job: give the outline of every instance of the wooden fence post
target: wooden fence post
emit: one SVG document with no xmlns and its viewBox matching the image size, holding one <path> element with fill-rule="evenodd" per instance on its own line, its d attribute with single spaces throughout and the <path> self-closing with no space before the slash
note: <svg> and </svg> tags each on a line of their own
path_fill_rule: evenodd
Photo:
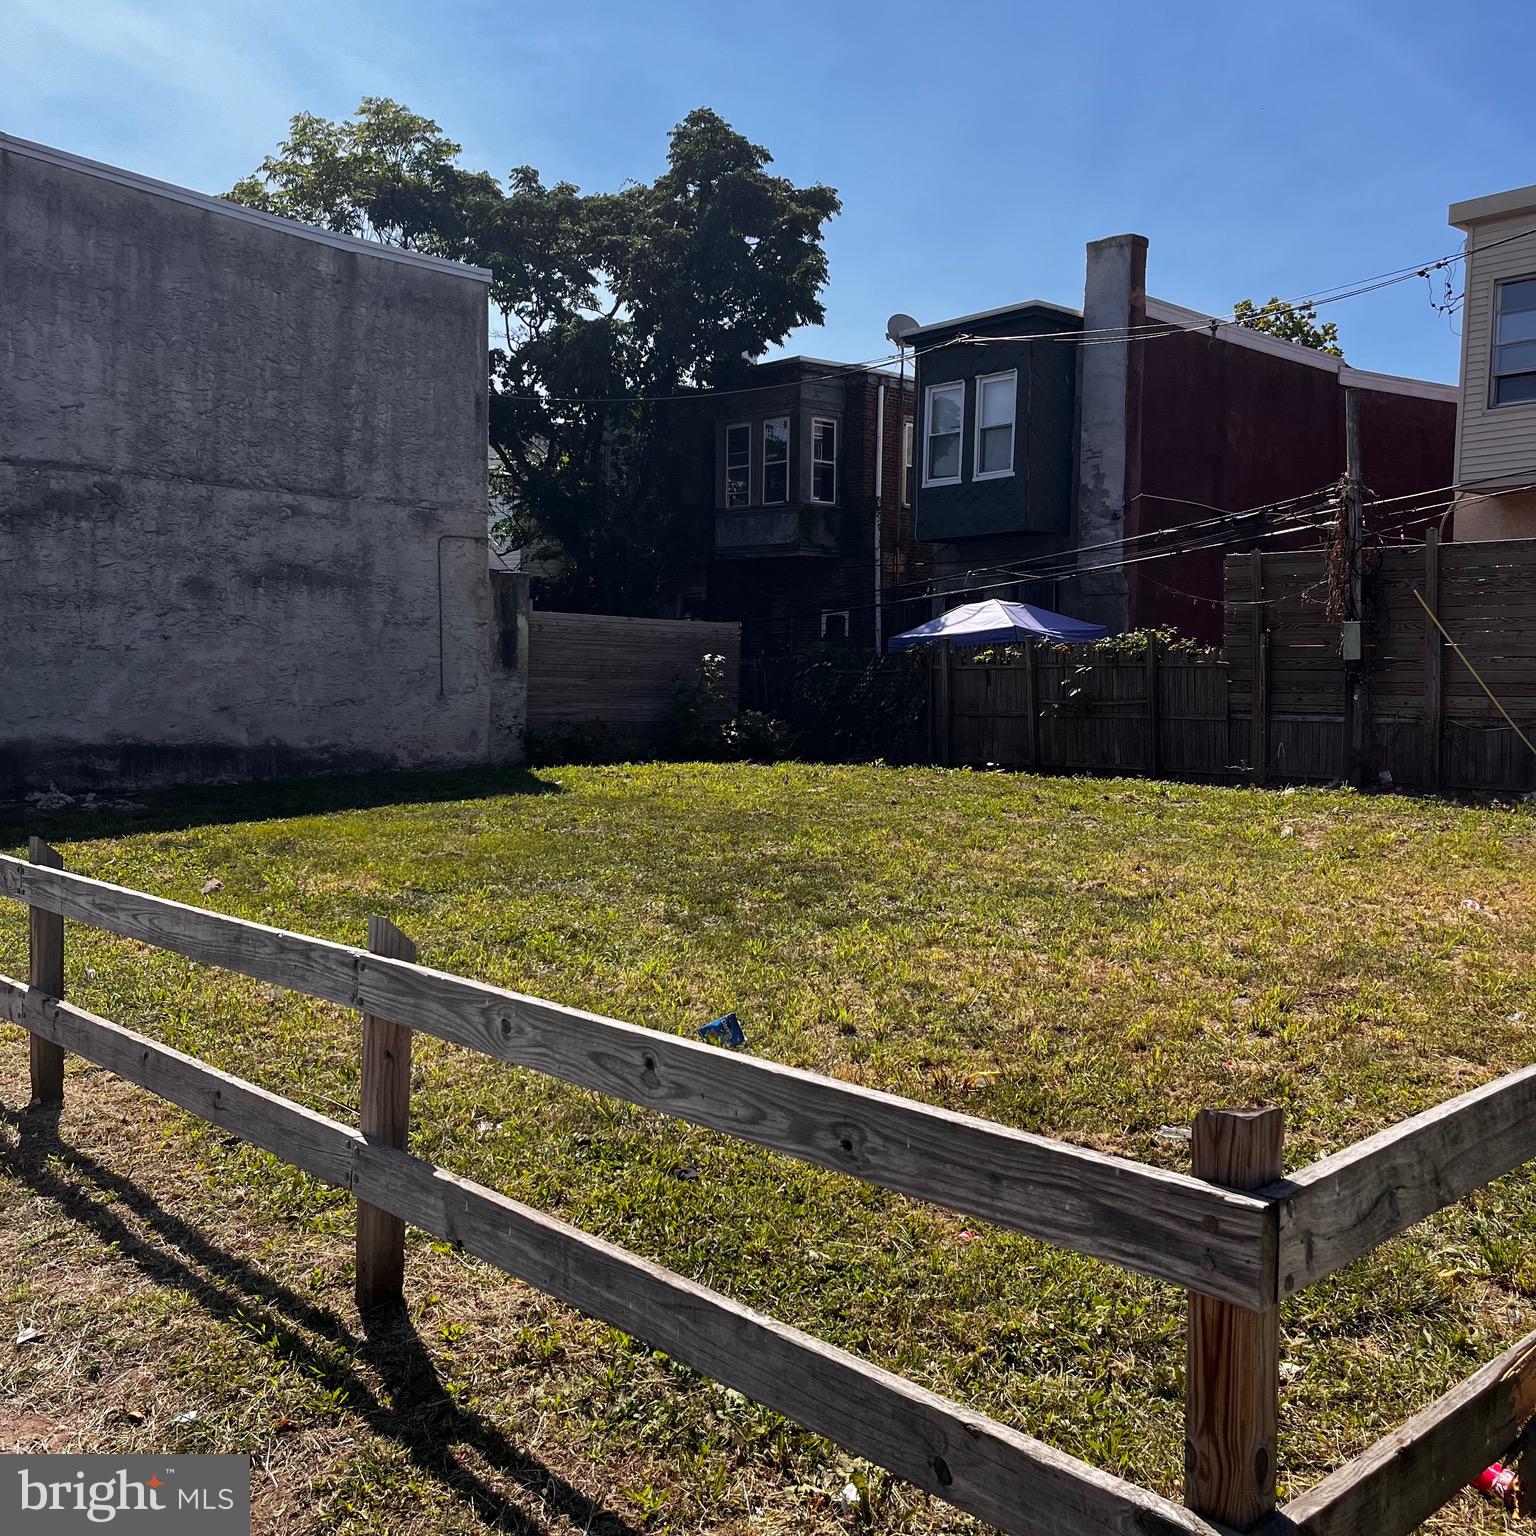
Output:
<svg viewBox="0 0 1536 1536">
<path fill-rule="evenodd" d="M 1439 789 L 1442 775 L 1443 697 L 1443 641 L 1439 630 L 1426 614 L 1425 629 L 1425 680 L 1426 786 L 1431 789 Z M 1438 614 L 1438 580 L 1440 569 L 1439 533 L 1437 527 L 1431 526 L 1425 532 L 1425 601 L 1430 615 Z"/>
<path fill-rule="evenodd" d="M 1251 1529 L 1274 1511 L 1279 1381 L 1279 1307 L 1255 1311 L 1193 1293 L 1189 1295 L 1186 1391 L 1185 1505 L 1197 1513 L 1243 1532 Z M 1192 1136 L 1193 1173 L 1198 1177 L 1243 1192 L 1260 1188 L 1283 1175 L 1283 1113 L 1277 1108 L 1201 1112 L 1195 1119 Z"/>
<path fill-rule="evenodd" d="M 1146 664 L 1147 720 L 1147 771 L 1154 776 L 1158 774 L 1161 765 L 1160 734 L 1161 725 L 1159 692 L 1160 688 L 1159 648 L 1156 635 L 1149 635 L 1147 641 Z"/>
<path fill-rule="evenodd" d="M 953 710 L 951 680 L 951 643 L 947 640 L 942 640 L 939 647 L 938 670 L 938 724 L 940 736 L 940 762 L 946 767 L 950 765 L 952 753 L 952 726 Z"/>
<path fill-rule="evenodd" d="M 1024 671 L 1024 688 L 1026 704 L 1026 735 L 1029 765 L 1033 769 L 1040 769 L 1040 737 L 1039 718 L 1040 714 L 1037 659 L 1038 645 L 1030 643 L 1025 646 Z"/>
<path fill-rule="evenodd" d="M 1255 549 L 1250 554 L 1252 676 L 1250 768 L 1256 783 L 1267 783 L 1269 762 L 1268 631 L 1265 623 L 1263 561 L 1262 551 Z"/>
<path fill-rule="evenodd" d="M 49 997 L 62 999 L 64 995 L 64 919 L 61 915 L 31 905 L 28 910 L 29 928 L 29 985 Z M 65 1053 L 61 1047 L 33 1033 L 29 1039 L 31 1100 L 34 1105 L 60 1104 L 63 1100 Z M 42 839 L 34 836 L 29 839 L 29 859 L 32 864 L 57 869 L 65 867 L 63 857 Z"/>
<path fill-rule="evenodd" d="M 363 1017 L 360 1100 L 360 1131 L 369 1140 L 402 1150 L 406 1147 L 409 1115 L 412 1030 L 366 1012 Z M 403 1298 L 405 1224 L 397 1217 L 360 1199 L 357 1206 L 356 1253 L 356 1297 L 360 1312 L 401 1305 Z M 367 927 L 368 951 L 389 958 L 415 962 L 417 946 L 385 917 L 370 916 Z"/>
</svg>

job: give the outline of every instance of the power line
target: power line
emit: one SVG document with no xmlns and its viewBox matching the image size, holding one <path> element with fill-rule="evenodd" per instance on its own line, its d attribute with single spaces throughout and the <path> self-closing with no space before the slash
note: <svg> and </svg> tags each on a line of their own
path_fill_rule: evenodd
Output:
<svg viewBox="0 0 1536 1536">
<path fill-rule="evenodd" d="M 1047 341 L 1080 345 L 1123 345 L 1132 341 L 1164 339 L 1169 336 L 1214 331 L 1225 325 L 1251 331 L 1258 328 L 1237 318 L 1235 310 L 1226 316 L 1211 316 L 1188 322 L 1148 322 L 1135 326 L 1084 328 L 1006 336 L 962 334 L 926 347 L 910 348 L 913 360 L 955 345 L 1020 344 Z M 1320 307 L 1374 292 L 1430 273 L 1466 259 L 1469 253 L 1465 249 L 1433 259 L 1281 302 L 1291 307 Z M 512 403 L 568 404 L 654 404 L 734 397 L 783 388 L 782 383 L 719 389 L 704 388 L 670 395 L 631 394 L 602 396 L 532 394 L 526 395 L 504 394 L 499 398 Z M 899 354 L 891 353 L 861 362 L 842 364 L 823 374 L 805 376 L 803 382 L 837 377 L 847 372 L 882 367 L 896 360 Z M 1524 230 L 1476 248 L 1474 255 L 1536 235 L 1536 230 Z"/>
</svg>

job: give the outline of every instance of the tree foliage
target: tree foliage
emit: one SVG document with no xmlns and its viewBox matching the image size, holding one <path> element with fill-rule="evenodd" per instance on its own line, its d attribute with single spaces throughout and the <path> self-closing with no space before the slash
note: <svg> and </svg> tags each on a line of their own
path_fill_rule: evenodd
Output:
<svg viewBox="0 0 1536 1536">
<path fill-rule="evenodd" d="M 1340 358 L 1344 355 L 1339 344 L 1337 326 L 1334 322 L 1318 323 L 1315 306 L 1310 303 L 1294 304 L 1274 296 L 1261 306 L 1248 299 L 1240 300 L 1232 311 L 1237 324 Z"/>
<path fill-rule="evenodd" d="M 559 600 L 612 611 L 655 612 L 692 556 L 700 558 L 678 489 L 690 392 L 739 380 L 744 365 L 799 326 L 823 320 L 820 296 L 828 275 L 822 228 L 840 209 L 835 191 L 820 184 L 802 188 L 770 172 L 771 156 L 707 108 L 696 109 L 670 132 L 666 168 L 652 183 L 629 182 L 616 193 L 585 193 L 566 181 L 547 186 L 532 166 L 514 167 L 505 180 L 459 166 L 460 148 L 433 122 L 386 98 L 365 98 L 352 119 L 338 123 L 301 113 L 277 152 L 227 194 L 237 201 L 325 228 L 487 266 L 493 274 L 490 419 L 495 488 L 513 539 L 555 565 Z"/>
</svg>

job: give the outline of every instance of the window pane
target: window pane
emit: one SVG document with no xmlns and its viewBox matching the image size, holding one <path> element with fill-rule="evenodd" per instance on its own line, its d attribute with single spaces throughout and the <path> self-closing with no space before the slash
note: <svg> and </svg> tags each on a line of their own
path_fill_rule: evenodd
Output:
<svg viewBox="0 0 1536 1536">
<path fill-rule="evenodd" d="M 1495 401 L 1500 404 L 1536 401 L 1536 372 L 1505 377 L 1496 380 Z"/>
<path fill-rule="evenodd" d="M 1502 283 L 1498 287 L 1498 307 L 1501 314 L 1536 309 L 1536 278 Z"/>
<path fill-rule="evenodd" d="M 1500 342 L 1516 342 L 1536 339 L 1536 309 L 1511 313 L 1501 314 L 1498 321 L 1496 339 Z"/>
<path fill-rule="evenodd" d="M 788 464 L 781 462 L 765 463 L 763 471 L 763 500 L 765 504 L 783 503 L 788 501 Z"/>
<path fill-rule="evenodd" d="M 788 455 L 789 425 L 788 417 L 766 420 L 763 427 L 764 441 L 764 463 L 787 461 Z"/>
<path fill-rule="evenodd" d="M 981 381 L 978 408 L 980 426 L 984 429 L 1009 424 L 1013 421 L 1016 380 L 1013 375 Z"/>
<path fill-rule="evenodd" d="M 930 394 L 930 405 L 929 432 L 936 434 L 960 431 L 962 424 L 963 400 L 963 385 L 942 390 L 936 389 Z"/>
<path fill-rule="evenodd" d="M 1509 345 L 1502 345 L 1495 348 L 1495 372 L 1501 375 L 1536 370 L 1536 341 Z"/>
<path fill-rule="evenodd" d="M 748 505 L 750 500 L 751 426 L 744 424 L 727 426 L 725 440 L 725 506 L 738 507 Z"/>
<path fill-rule="evenodd" d="M 948 434 L 930 436 L 928 441 L 927 478 L 934 480 L 957 478 L 960 472 L 960 434 L 957 430 Z"/>
<path fill-rule="evenodd" d="M 818 420 L 813 423 L 813 446 L 812 451 L 814 460 L 830 462 L 835 458 L 835 425 L 832 421 Z"/>
<path fill-rule="evenodd" d="M 984 428 L 980 435 L 979 460 L 976 472 L 981 474 L 1006 471 L 1012 468 L 1012 442 L 1013 430 L 1011 425 Z"/>
<path fill-rule="evenodd" d="M 833 465 L 825 463 L 816 463 L 813 467 L 813 499 L 820 502 L 832 502 L 835 496 L 835 474 Z"/>
</svg>

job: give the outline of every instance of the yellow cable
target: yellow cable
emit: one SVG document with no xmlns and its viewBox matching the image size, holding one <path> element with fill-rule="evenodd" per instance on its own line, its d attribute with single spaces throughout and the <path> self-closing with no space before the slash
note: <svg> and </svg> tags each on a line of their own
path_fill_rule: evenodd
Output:
<svg viewBox="0 0 1536 1536">
<path fill-rule="evenodd" d="M 1416 588 L 1414 594 L 1427 615 L 1503 717 L 1532 754 L 1536 756 L 1536 748 L 1508 713 L 1462 650 L 1446 629 L 1420 592 Z"/>
</svg>

